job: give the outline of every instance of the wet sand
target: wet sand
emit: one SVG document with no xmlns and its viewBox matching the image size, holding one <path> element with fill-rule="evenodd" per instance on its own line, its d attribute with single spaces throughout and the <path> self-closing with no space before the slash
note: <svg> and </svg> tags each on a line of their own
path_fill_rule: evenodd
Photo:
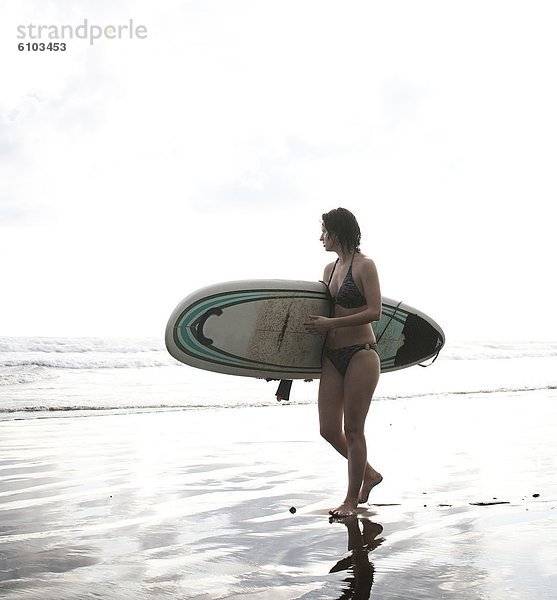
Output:
<svg viewBox="0 0 557 600">
<path fill-rule="evenodd" d="M 62 417 L 0 422 L 0 597 L 6 600 L 35 599 L 251 598 L 258 599 L 327 598 L 367 598 L 416 600 L 429 599 L 550 600 L 557 595 L 557 394 L 553 391 L 374 402 L 367 426 L 370 459 L 385 477 L 355 520 L 329 523 L 328 510 L 342 500 L 346 475 L 346 463 L 318 436 L 316 406 L 292 406 L 77 417 L 70 412 Z"/>
</svg>

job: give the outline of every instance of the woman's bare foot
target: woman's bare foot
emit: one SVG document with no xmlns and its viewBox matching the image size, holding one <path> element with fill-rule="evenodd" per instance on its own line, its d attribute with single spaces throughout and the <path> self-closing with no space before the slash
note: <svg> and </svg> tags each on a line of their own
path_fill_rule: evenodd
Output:
<svg viewBox="0 0 557 600">
<path fill-rule="evenodd" d="M 349 501 L 344 501 L 339 507 L 330 510 L 329 513 L 335 518 L 345 518 L 350 517 L 356 515 L 357 503 Z"/>
<path fill-rule="evenodd" d="M 367 469 L 365 474 L 360 493 L 359 503 L 367 503 L 371 490 L 383 480 L 382 476 L 379 472 L 372 470 Z"/>
</svg>

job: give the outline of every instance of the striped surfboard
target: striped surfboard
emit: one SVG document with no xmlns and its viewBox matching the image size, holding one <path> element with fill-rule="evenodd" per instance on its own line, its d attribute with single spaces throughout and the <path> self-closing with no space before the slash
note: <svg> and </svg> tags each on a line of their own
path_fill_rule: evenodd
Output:
<svg viewBox="0 0 557 600">
<path fill-rule="evenodd" d="M 228 374 L 261 378 L 288 379 L 319 378 L 321 369 L 321 358 L 325 337 L 312 335 L 305 331 L 304 324 L 312 313 L 330 317 L 332 306 L 329 291 L 325 283 L 290 280 L 246 280 L 221 283 L 197 290 L 180 302 L 169 319 L 165 334 L 166 347 L 171 355 L 180 362 L 201 369 Z M 372 324 L 378 342 L 382 373 L 417 365 L 437 356 L 444 344 L 445 338 L 442 329 L 430 317 L 406 304 L 382 297 L 382 319 Z"/>
</svg>

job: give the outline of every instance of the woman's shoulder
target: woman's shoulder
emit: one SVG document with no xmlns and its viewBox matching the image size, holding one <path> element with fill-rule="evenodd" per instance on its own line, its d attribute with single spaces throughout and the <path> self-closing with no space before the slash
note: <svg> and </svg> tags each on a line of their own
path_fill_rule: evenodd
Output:
<svg viewBox="0 0 557 600">
<path fill-rule="evenodd" d="M 357 253 L 358 260 L 354 260 L 354 264 L 358 271 L 362 272 L 366 271 L 369 272 L 371 271 L 376 272 L 376 267 L 375 263 L 373 259 L 361 253 Z"/>
<path fill-rule="evenodd" d="M 336 261 L 332 261 L 325 266 L 324 271 L 324 276 L 325 278 L 331 275 L 332 271 L 334 268 L 336 264 Z"/>
<path fill-rule="evenodd" d="M 370 257 L 360 252 L 356 252 L 354 263 L 363 264 L 361 265 L 368 264 L 366 265 L 375 264 L 374 260 Z"/>
</svg>

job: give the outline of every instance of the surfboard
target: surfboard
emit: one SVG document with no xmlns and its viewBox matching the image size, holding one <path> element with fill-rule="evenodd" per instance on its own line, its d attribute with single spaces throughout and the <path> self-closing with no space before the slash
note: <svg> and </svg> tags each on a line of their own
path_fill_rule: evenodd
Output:
<svg viewBox="0 0 557 600">
<path fill-rule="evenodd" d="M 221 283 L 197 290 L 182 300 L 171 314 L 165 332 L 165 341 L 168 352 L 178 361 L 200 369 L 233 375 L 277 379 L 299 379 L 320 378 L 321 358 L 326 336 L 316 336 L 306 332 L 304 325 L 310 315 L 331 316 L 333 307 L 326 283 L 291 280 L 246 280 Z M 438 355 L 445 342 L 445 336 L 440 326 L 430 317 L 406 304 L 382 296 L 382 315 L 380 320 L 372 324 L 378 344 L 382 372 L 389 372 L 419 364 Z"/>
</svg>

